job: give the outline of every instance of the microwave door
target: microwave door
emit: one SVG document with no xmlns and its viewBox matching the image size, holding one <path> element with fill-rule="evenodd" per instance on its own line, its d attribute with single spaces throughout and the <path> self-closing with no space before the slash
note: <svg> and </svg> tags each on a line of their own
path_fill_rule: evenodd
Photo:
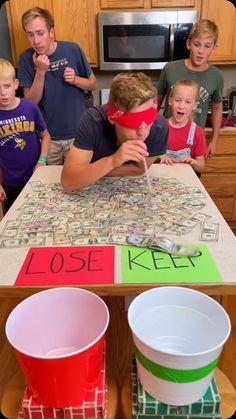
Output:
<svg viewBox="0 0 236 419">
<path fill-rule="evenodd" d="M 148 69 L 157 68 L 156 63 L 163 63 L 169 61 L 170 53 L 170 25 L 154 24 L 131 24 L 127 25 L 107 25 L 103 27 L 103 62 L 101 56 L 101 69 L 109 70 L 110 69 L 120 70 L 135 69 Z"/>
<path fill-rule="evenodd" d="M 193 23 L 180 23 L 176 25 L 175 24 L 174 37 L 173 56 L 173 60 L 175 60 L 184 59 L 189 57 L 189 51 L 186 44 L 189 34 L 193 26 Z"/>
</svg>

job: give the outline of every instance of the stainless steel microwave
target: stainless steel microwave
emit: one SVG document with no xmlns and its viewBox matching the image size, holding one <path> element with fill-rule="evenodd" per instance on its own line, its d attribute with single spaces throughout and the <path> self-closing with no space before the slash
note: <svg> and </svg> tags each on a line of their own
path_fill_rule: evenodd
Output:
<svg viewBox="0 0 236 419">
<path fill-rule="evenodd" d="M 196 10 L 162 10 L 113 12 L 99 12 L 98 17 L 100 70 L 125 70 L 162 69 L 167 62 L 188 57 L 188 51 L 186 45 L 186 41 L 193 24 L 198 20 L 198 14 Z"/>
</svg>

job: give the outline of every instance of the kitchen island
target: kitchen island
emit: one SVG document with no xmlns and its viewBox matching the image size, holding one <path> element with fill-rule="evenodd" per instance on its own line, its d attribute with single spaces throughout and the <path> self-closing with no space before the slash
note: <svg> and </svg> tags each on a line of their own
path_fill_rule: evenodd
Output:
<svg viewBox="0 0 236 419">
<path fill-rule="evenodd" d="M 219 137 L 216 155 L 212 157 L 208 157 L 206 160 L 206 167 L 202 175 L 201 180 L 206 189 L 223 216 L 230 226 L 233 232 L 236 233 L 236 128 L 230 127 L 221 128 Z M 211 129 L 206 128 L 206 139 L 209 141 Z"/>
</svg>

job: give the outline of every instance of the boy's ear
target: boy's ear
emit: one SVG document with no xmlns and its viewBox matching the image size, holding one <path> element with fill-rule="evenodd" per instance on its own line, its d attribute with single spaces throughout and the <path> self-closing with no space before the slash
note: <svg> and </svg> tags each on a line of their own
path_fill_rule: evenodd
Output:
<svg viewBox="0 0 236 419">
<path fill-rule="evenodd" d="M 54 31 L 55 33 L 54 28 L 55 27 L 51 27 L 49 30 L 49 34 L 51 39 L 55 38 L 54 37 Z"/>
<path fill-rule="evenodd" d="M 215 44 L 212 50 L 213 53 L 216 49 L 217 49 L 218 45 L 219 44 Z"/>
<path fill-rule="evenodd" d="M 186 44 L 187 49 L 189 50 L 190 48 L 190 41 L 191 40 L 187 39 Z"/>
<path fill-rule="evenodd" d="M 16 79 L 15 78 L 14 83 L 15 90 L 17 90 L 19 86 L 19 81 L 20 80 Z"/>
<path fill-rule="evenodd" d="M 112 121 L 108 115 L 108 121 L 113 125 L 115 125 L 115 122 L 113 120 Z"/>
</svg>

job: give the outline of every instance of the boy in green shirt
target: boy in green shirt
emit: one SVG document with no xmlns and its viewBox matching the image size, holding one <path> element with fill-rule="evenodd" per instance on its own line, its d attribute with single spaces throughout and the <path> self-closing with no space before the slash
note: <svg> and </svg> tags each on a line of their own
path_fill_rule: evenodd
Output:
<svg viewBox="0 0 236 419">
<path fill-rule="evenodd" d="M 222 72 L 213 65 L 208 64 L 208 59 L 217 46 L 218 33 L 218 29 L 215 23 L 206 19 L 198 21 L 193 27 L 187 41 L 187 48 L 191 51 L 188 59 L 174 61 L 166 64 L 161 73 L 158 85 L 158 106 L 161 106 L 164 96 L 166 96 L 164 113 L 165 117 L 170 117 L 170 110 L 168 106 L 168 100 L 170 92 L 176 80 L 183 79 L 195 80 L 200 86 L 200 100 L 197 108 L 194 114 L 194 120 L 199 126 L 205 127 L 210 99 L 212 102 L 212 137 L 208 147 L 208 155 L 214 155 L 216 151 L 217 143 L 222 120 L 222 113 L 223 109 L 222 100 L 224 82 Z"/>
</svg>

